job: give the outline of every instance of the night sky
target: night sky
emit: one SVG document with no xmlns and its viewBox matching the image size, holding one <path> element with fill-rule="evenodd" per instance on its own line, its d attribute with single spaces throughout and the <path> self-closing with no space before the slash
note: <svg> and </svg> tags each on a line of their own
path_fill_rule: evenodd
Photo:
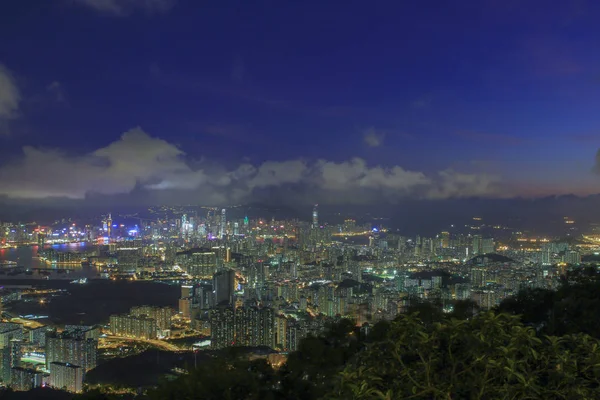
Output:
<svg viewBox="0 0 600 400">
<path fill-rule="evenodd" d="M 600 1 L 497 0 L 431 1 L 365 1 L 43 0 L 5 0 L 0 6 L 0 196 L 15 200 L 118 198 L 159 202 L 225 205 L 264 199 L 300 203 L 359 204 L 417 199 L 534 197 L 565 194 L 587 195 L 600 192 L 600 168 L 595 165 L 600 139 Z"/>
</svg>

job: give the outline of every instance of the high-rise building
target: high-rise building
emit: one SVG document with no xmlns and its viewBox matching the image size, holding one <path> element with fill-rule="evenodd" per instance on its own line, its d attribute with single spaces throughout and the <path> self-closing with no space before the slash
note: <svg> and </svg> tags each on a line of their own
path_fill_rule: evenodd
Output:
<svg viewBox="0 0 600 400">
<path fill-rule="evenodd" d="M 19 366 L 21 354 L 21 343 L 23 339 L 23 332 L 22 325 L 13 323 L 0 323 L 0 377 L 4 383 L 10 384 L 11 380 L 11 369 Z"/>
<path fill-rule="evenodd" d="M 471 271 L 471 285 L 474 287 L 482 287 L 486 285 L 487 281 L 486 270 L 483 268 L 472 268 Z"/>
<path fill-rule="evenodd" d="M 292 320 L 288 320 L 288 323 L 286 331 L 285 345 L 284 349 L 287 351 L 296 351 L 302 338 L 305 336 L 301 326 L 297 321 Z"/>
<path fill-rule="evenodd" d="M 7 346 L 11 340 L 16 339 L 20 340 L 24 339 L 23 328 L 22 324 L 10 323 L 0 323 L 0 349 Z"/>
<path fill-rule="evenodd" d="M 455 296 L 456 300 L 466 300 L 470 299 L 470 285 L 466 283 L 457 283 L 455 286 Z"/>
<path fill-rule="evenodd" d="M 275 346 L 275 318 L 273 310 L 270 308 L 246 307 L 242 307 L 235 310 L 235 345 L 242 346 L 267 346 L 271 348 Z"/>
<path fill-rule="evenodd" d="M 220 238 L 224 238 L 226 235 L 226 209 L 222 209 L 221 212 L 220 231 L 219 236 Z"/>
<path fill-rule="evenodd" d="M 235 321 L 234 310 L 232 306 L 219 306 L 216 308 L 210 310 L 209 316 L 209 320 L 211 332 L 211 346 L 216 349 L 224 348 L 235 345 Z"/>
<path fill-rule="evenodd" d="M 214 305 L 220 305 L 233 304 L 234 295 L 235 287 L 235 271 L 230 269 L 217 272 L 213 277 Z"/>
<path fill-rule="evenodd" d="M 86 372 L 96 367 L 97 363 L 97 348 L 98 342 L 93 339 L 86 339 L 76 336 L 72 336 L 67 333 L 49 335 L 46 339 L 46 367 L 49 368 L 51 363 L 56 362 L 63 363 L 67 363 L 79 366 Z"/>
<path fill-rule="evenodd" d="M 481 254 L 482 240 L 481 235 L 474 235 L 472 239 L 472 251 L 471 255 L 475 256 Z"/>
<path fill-rule="evenodd" d="M 314 228 L 318 228 L 319 224 L 318 219 L 318 204 L 315 204 L 313 208 L 312 217 L 312 227 Z"/>
<path fill-rule="evenodd" d="M 81 393 L 83 390 L 83 384 L 84 370 L 82 367 L 68 363 L 58 362 L 52 362 L 49 364 L 50 378 L 50 385 L 55 388 L 64 390 L 75 393 Z"/>
<path fill-rule="evenodd" d="M 106 232 L 107 236 L 110 240 L 111 237 L 112 229 L 112 216 L 110 212 L 106 220 Z"/>
<path fill-rule="evenodd" d="M 37 387 L 41 387 L 45 382 L 45 375 L 41 372 L 34 369 L 24 368 L 20 367 L 12 368 L 11 375 L 11 388 L 16 391 L 28 391 L 32 389 Z"/>
<path fill-rule="evenodd" d="M 156 321 L 156 325 L 159 330 L 165 330 L 170 329 L 171 325 L 171 321 L 173 310 L 169 307 L 142 306 L 137 307 L 133 307 L 130 313 L 132 316 L 141 317 L 145 316 L 153 319 Z"/>
<path fill-rule="evenodd" d="M 440 238 L 440 244 L 442 248 L 449 248 L 450 246 L 450 233 L 445 231 L 441 233 Z"/>
<path fill-rule="evenodd" d="M 495 246 L 494 239 L 492 238 L 484 238 L 481 242 L 481 254 L 490 254 L 495 252 Z"/>
<path fill-rule="evenodd" d="M 183 318 L 187 319 L 191 319 L 192 315 L 192 311 L 193 301 L 191 297 L 187 297 L 189 298 L 180 298 L 179 301 L 179 312 Z"/>
<path fill-rule="evenodd" d="M 77 337 L 83 339 L 92 339 L 98 341 L 101 334 L 99 326 L 79 325 L 70 325 L 66 324 L 63 332 L 73 337 Z"/>
<path fill-rule="evenodd" d="M 197 248 L 177 253 L 176 257 L 176 261 L 180 267 L 190 275 L 199 278 L 209 278 L 216 272 L 220 264 L 216 252 L 209 249 L 199 249 Z"/>
<path fill-rule="evenodd" d="M 35 345 L 41 347 L 45 347 L 46 340 L 46 336 L 56 330 L 47 326 L 42 326 L 37 328 L 29 330 L 29 340 L 30 344 Z"/>
<path fill-rule="evenodd" d="M 12 378 L 12 369 L 20 366 L 20 362 L 22 353 L 22 341 L 18 339 L 11 339 L 8 344 L 0 350 L 1 363 L 0 364 L 2 381 L 10 385 Z"/>
<path fill-rule="evenodd" d="M 155 319 L 144 316 L 122 315 L 110 315 L 110 326 L 111 334 L 118 336 L 131 337 L 141 339 L 155 339 L 157 336 L 157 323 Z"/>
<path fill-rule="evenodd" d="M 286 341 L 286 337 L 288 324 L 288 318 L 284 315 L 278 315 L 275 319 L 275 345 L 280 349 L 285 350 Z"/>
<path fill-rule="evenodd" d="M 564 262 L 568 264 L 580 264 L 581 262 L 581 255 L 578 251 L 572 250 L 565 252 L 564 258 Z"/>
<path fill-rule="evenodd" d="M 181 298 L 186 298 L 193 297 L 194 295 L 194 286 L 187 285 L 183 285 L 182 287 L 181 285 Z"/>
<path fill-rule="evenodd" d="M 552 254 L 551 254 L 550 250 L 546 249 L 543 249 L 541 253 L 541 257 L 540 258 L 541 264 L 546 265 L 550 265 L 551 263 Z"/>
<path fill-rule="evenodd" d="M 273 309 L 269 308 L 247 307 L 242 307 L 235 309 L 230 306 L 222 306 L 211 310 L 209 315 L 213 348 L 221 348 L 233 346 L 262 346 L 275 347 L 276 335 L 275 315 Z"/>
</svg>

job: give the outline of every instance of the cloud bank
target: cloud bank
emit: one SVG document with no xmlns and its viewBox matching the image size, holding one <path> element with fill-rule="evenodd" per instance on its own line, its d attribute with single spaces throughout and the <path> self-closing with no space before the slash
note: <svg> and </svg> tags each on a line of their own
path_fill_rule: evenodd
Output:
<svg viewBox="0 0 600 400">
<path fill-rule="evenodd" d="M 175 4 L 176 0 L 73 0 L 76 2 L 100 12 L 117 16 L 125 16 L 137 11 L 145 12 L 149 14 L 158 13 L 163 13 L 169 11 Z"/>
<path fill-rule="evenodd" d="M 600 175 L 600 149 L 599 149 L 596 154 L 595 157 L 595 163 L 592 169 L 593 172 L 599 175 Z"/>
<path fill-rule="evenodd" d="M 20 91 L 12 74 L 6 67 L 0 64 L 0 133 L 8 131 L 3 127 L 8 120 L 16 118 L 18 115 L 19 105 L 21 101 L 21 96 Z"/>
<path fill-rule="evenodd" d="M 244 163 L 229 169 L 209 161 L 194 162 L 198 167 L 192 168 L 189 156 L 169 142 L 149 135 L 140 128 L 134 128 L 109 145 L 82 156 L 70 155 L 62 151 L 25 147 L 19 160 L 0 167 L 0 194 L 15 199 L 40 199 L 61 197 L 72 199 L 84 199 L 96 195 L 114 196 L 144 193 L 163 202 L 193 201 L 198 204 L 232 204 L 260 199 L 262 195 L 282 201 L 339 204 L 357 204 L 381 201 L 392 202 L 407 198 L 441 199 L 500 195 L 497 177 L 484 174 L 471 174 L 448 170 L 432 174 L 407 170 L 399 166 L 372 166 L 360 158 L 337 162 L 320 159 L 313 161 L 299 159 L 280 161 L 266 161 L 258 165 Z"/>
</svg>

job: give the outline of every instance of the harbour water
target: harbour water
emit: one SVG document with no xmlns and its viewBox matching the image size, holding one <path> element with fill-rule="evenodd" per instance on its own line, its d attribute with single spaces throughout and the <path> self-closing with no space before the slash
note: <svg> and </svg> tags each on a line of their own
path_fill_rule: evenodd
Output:
<svg viewBox="0 0 600 400">
<path fill-rule="evenodd" d="M 22 246 L 15 248 L 8 248 L 0 249 L 0 275 L 2 279 L 14 278 L 25 279 L 68 279 L 91 278 L 97 278 L 100 276 L 96 268 L 87 266 L 76 265 L 50 264 L 39 258 L 40 247 L 36 245 L 31 246 Z M 44 248 L 52 248 L 57 251 L 62 252 L 85 252 L 87 245 L 84 241 L 77 243 L 72 243 L 47 246 Z M 20 267 L 19 270 L 30 271 L 15 275 L 9 274 L 15 267 Z"/>
</svg>

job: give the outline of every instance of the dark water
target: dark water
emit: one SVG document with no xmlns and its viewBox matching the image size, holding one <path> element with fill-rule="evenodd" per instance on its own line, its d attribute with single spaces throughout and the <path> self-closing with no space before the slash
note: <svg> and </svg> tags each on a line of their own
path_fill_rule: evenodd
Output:
<svg viewBox="0 0 600 400">
<path fill-rule="evenodd" d="M 7 306 L 11 313 L 18 315 L 45 315 L 50 318 L 40 321 L 44 323 L 61 324 L 107 324 L 110 314 L 128 313 L 131 307 L 139 305 L 169 306 L 175 309 L 178 305 L 178 300 L 181 290 L 178 285 L 171 285 L 146 281 L 130 281 L 90 280 L 86 285 L 72 284 L 65 280 L 57 280 L 7 279 L 0 277 L 0 285 L 32 285 L 39 288 L 60 289 L 65 289 L 64 294 L 52 297 L 45 296 L 46 301 L 42 303 L 38 301 L 20 301 Z"/>
<path fill-rule="evenodd" d="M 38 271 L 33 271 L 32 275 L 21 274 L 13 276 L 7 275 L 11 267 L 17 266 L 22 267 L 27 270 L 38 269 L 45 269 L 52 273 L 48 279 L 64 279 L 97 278 L 100 276 L 96 268 L 92 267 L 83 267 L 79 265 L 49 264 L 38 258 L 39 245 L 33 246 L 23 246 L 16 248 L 4 249 L 0 249 L 0 265 L 0 274 L 0 278 L 5 279 L 15 278 L 22 279 L 40 279 L 44 275 L 40 275 Z M 61 252 L 84 252 L 90 248 L 84 241 L 79 243 L 61 244 L 57 245 L 47 246 L 44 248 L 51 248 Z M 16 262 L 16 264 L 4 264 L 7 261 Z M 6 272 L 2 275 L 1 272 Z"/>
</svg>

